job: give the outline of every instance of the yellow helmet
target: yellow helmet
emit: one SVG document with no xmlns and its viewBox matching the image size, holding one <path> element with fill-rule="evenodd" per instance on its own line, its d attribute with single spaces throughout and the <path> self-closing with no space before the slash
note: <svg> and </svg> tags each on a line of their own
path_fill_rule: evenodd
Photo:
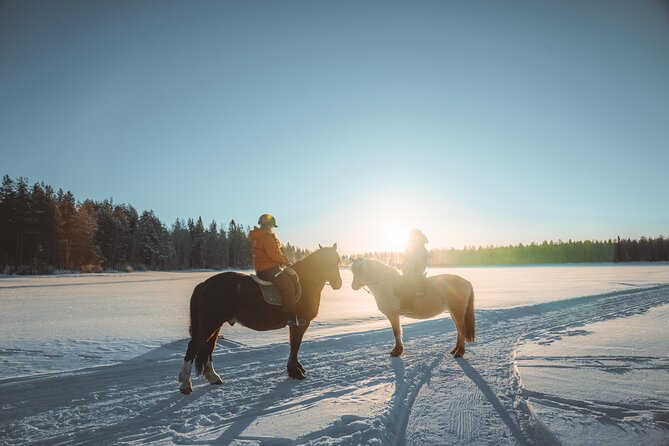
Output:
<svg viewBox="0 0 669 446">
<path fill-rule="evenodd" d="M 273 215 L 271 214 L 264 214 L 259 217 L 258 222 L 259 225 L 263 226 L 278 227 L 276 223 L 276 221 Z"/>
</svg>

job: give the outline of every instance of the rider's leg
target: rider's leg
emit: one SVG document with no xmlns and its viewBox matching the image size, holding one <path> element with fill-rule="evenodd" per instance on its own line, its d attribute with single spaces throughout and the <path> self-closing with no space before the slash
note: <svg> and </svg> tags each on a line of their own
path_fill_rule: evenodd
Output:
<svg viewBox="0 0 669 446">
<path fill-rule="evenodd" d="M 276 278 L 275 284 L 279 287 L 282 297 L 282 311 L 285 313 L 295 313 L 296 304 L 295 301 L 295 288 L 291 279 L 286 273 L 282 272 Z"/>
<path fill-rule="evenodd" d="M 413 306 L 417 288 L 417 282 L 414 274 L 407 274 L 406 280 L 407 288 L 404 299 L 404 314 L 411 314 L 413 311 Z"/>
<path fill-rule="evenodd" d="M 421 297 L 425 295 L 427 290 L 427 278 L 426 276 L 421 274 L 416 279 L 416 296 L 420 296 Z"/>
<path fill-rule="evenodd" d="M 282 306 L 282 312 L 285 313 L 287 322 L 293 324 L 300 324 L 296 317 L 295 288 L 292 279 L 278 267 L 276 267 L 257 272 L 259 277 L 264 280 L 268 280 L 278 287 L 281 294 Z"/>
</svg>

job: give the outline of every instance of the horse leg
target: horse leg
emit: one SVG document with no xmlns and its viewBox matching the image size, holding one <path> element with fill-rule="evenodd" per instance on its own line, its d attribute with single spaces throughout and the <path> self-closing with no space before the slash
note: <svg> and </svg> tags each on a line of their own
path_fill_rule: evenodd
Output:
<svg viewBox="0 0 669 446">
<path fill-rule="evenodd" d="M 215 371 L 213 365 L 213 359 L 212 354 L 216 344 L 216 341 L 220 331 L 220 327 L 212 336 L 207 343 L 203 348 L 206 355 L 208 351 L 208 359 L 206 363 L 205 363 L 203 375 L 209 384 L 216 385 L 220 385 L 223 383 L 221 378 Z"/>
<path fill-rule="evenodd" d="M 298 359 L 296 362 L 296 366 L 299 371 L 306 375 L 306 372 L 304 368 Z"/>
<path fill-rule="evenodd" d="M 193 361 L 194 360 L 198 350 L 198 343 L 194 335 L 189 342 L 182 366 L 178 375 L 178 381 L 180 385 L 180 392 L 184 394 L 189 394 L 193 392 L 192 383 L 190 378 L 192 369 Z"/>
<path fill-rule="evenodd" d="M 180 392 L 186 395 L 192 393 L 193 389 L 192 386 L 191 375 L 193 363 L 196 357 L 202 358 L 203 351 L 207 348 L 212 341 L 212 339 L 203 339 L 202 330 L 196 330 L 193 334 L 189 342 L 182 366 L 178 375 L 178 379 Z M 216 337 L 213 337 L 213 343 L 210 348 L 209 352 L 210 354 L 215 344 Z M 220 327 L 217 329 L 204 331 L 215 331 L 217 336 Z M 208 362 L 212 359 L 209 353 L 209 360 L 203 362 Z"/>
<path fill-rule="evenodd" d="M 195 333 L 189 342 L 182 366 L 178 375 L 179 388 L 180 392 L 186 395 L 193 392 L 191 377 L 192 368 L 194 360 L 203 343 L 203 342 L 199 337 L 197 333 Z"/>
<path fill-rule="evenodd" d="M 455 358 L 461 357 L 463 356 L 465 352 L 465 348 L 464 344 L 465 343 L 460 341 L 460 335 L 458 335 L 458 341 L 456 342 L 456 346 L 451 352 Z"/>
<path fill-rule="evenodd" d="M 465 345 L 464 339 L 465 339 L 463 323 L 463 319 L 458 317 L 453 311 L 449 311 L 452 319 L 456 327 L 457 332 L 457 336 L 456 345 L 451 352 L 456 358 L 464 356 L 465 350 Z"/>
<path fill-rule="evenodd" d="M 188 360 L 184 359 L 183 363 L 178 375 L 179 388 L 180 392 L 186 395 L 192 393 L 192 383 L 190 377 L 193 363 L 193 359 Z M 189 349 L 192 342 L 192 339 L 189 344 Z"/>
<path fill-rule="evenodd" d="M 298 326 L 290 326 L 290 354 L 287 366 L 288 373 L 290 377 L 301 380 L 305 378 L 305 370 L 299 362 L 298 359 L 298 352 L 304 335 L 310 323 Z"/>
<path fill-rule="evenodd" d="M 399 314 L 398 313 L 394 313 L 389 316 L 387 315 L 388 320 L 390 321 L 395 339 L 395 347 L 391 350 L 390 355 L 395 357 L 399 356 L 403 353 L 402 330 Z"/>
<path fill-rule="evenodd" d="M 460 331 L 456 325 L 457 336 L 456 345 L 451 351 L 451 352 L 449 353 L 454 354 L 458 351 L 458 346 L 459 346 L 461 342 L 461 338 Z"/>
</svg>

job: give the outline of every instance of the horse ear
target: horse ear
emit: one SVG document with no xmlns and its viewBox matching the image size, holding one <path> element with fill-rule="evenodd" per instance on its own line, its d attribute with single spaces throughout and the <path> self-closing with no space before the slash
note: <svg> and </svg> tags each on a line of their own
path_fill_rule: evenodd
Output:
<svg viewBox="0 0 669 446">
<path fill-rule="evenodd" d="M 358 272 L 362 272 L 362 270 L 366 268 L 365 267 L 367 263 L 366 259 L 362 258 L 354 258 L 351 264 L 351 269 L 354 273 L 354 275 L 356 271 Z"/>
<path fill-rule="evenodd" d="M 337 243 L 335 242 L 333 246 L 333 247 L 336 251 L 337 247 Z"/>
<path fill-rule="evenodd" d="M 322 247 L 319 243 L 318 247 L 319 245 L 319 249 L 322 249 Z"/>
</svg>

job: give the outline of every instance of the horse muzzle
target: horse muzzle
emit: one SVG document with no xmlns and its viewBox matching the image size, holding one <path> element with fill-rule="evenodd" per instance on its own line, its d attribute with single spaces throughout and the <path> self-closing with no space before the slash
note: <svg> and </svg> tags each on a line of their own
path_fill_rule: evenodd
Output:
<svg viewBox="0 0 669 446">
<path fill-rule="evenodd" d="M 352 289 L 357 291 L 358 290 L 362 287 L 362 284 L 359 284 L 357 281 L 353 280 L 353 282 L 351 284 Z"/>
</svg>

